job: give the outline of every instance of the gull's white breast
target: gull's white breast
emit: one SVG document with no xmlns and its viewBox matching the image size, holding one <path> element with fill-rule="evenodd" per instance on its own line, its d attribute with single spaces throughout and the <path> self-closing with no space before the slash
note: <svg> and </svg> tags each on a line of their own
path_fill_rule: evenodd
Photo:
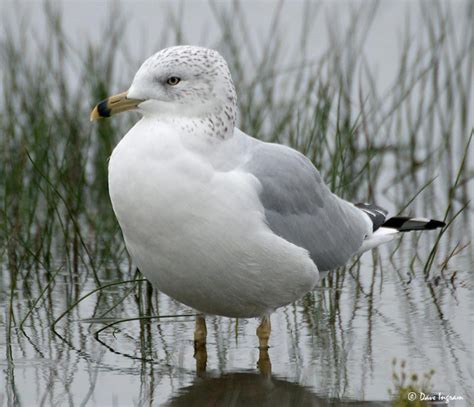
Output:
<svg viewBox="0 0 474 407">
<path fill-rule="evenodd" d="M 127 247 L 133 260 L 145 276 L 159 289 L 173 298 L 202 312 L 233 317 L 250 317 L 263 315 L 280 306 L 293 302 L 315 286 L 319 277 L 318 271 L 305 250 L 290 243 L 274 234 L 265 223 L 264 210 L 258 197 L 259 183 L 255 177 L 238 169 L 222 171 L 216 169 L 195 144 L 190 148 L 184 134 L 167 124 L 150 119 L 142 119 L 119 143 L 112 154 L 109 165 L 109 188 L 113 207 L 123 232 Z"/>
</svg>

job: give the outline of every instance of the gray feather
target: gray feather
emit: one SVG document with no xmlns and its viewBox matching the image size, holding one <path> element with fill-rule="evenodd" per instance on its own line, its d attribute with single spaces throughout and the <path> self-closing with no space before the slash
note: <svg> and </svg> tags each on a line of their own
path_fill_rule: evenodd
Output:
<svg viewBox="0 0 474 407">
<path fill-rule="evenodd" d="M 252 147 L 249 160 L 244 164 L 244 169 L 254 175 L 260 182 L 262 186 L 260 198 L 265 209 L 266 219 L 271 230 L 286 240 L 307 250 L 320 271 L 329 270 L 342 265 L 360 248 L 367 233 L 368 226 L 364 214 L 351 204 L 339 198 L 330 191 L 324 183 L 319 173 L 310 161 L 305 156 L 294 150 L 281 145 L 266 143 L 255 143 Z"/>
</svg>

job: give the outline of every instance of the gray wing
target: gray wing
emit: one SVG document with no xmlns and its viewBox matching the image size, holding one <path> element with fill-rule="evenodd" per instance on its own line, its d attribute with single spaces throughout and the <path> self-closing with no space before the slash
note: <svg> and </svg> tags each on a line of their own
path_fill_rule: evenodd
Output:
<svg viewBox="0 0 474 407">
<path fill-rule="evenodd" d="M 357 208 L 333 194 L 324 183 L 319 173 L 310 161 L 305 156 L 294 150 L 281 145 L 260 142 L 253 145 L 248 155 L 249 159 L 243 166 L 244 170 L 254 175 L 260 182 L 262 186 L 260 198 L 265 209 L 266 219 L 271 230 L 286 240 L 307 250 L 320 271 L 330 270 L 345 264 L 360 248 L 369 228 L 365 215 Z"/>
</svg>

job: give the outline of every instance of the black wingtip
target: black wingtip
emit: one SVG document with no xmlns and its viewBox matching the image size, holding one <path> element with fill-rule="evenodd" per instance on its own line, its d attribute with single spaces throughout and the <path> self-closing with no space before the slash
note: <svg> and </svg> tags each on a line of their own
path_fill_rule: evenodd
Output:
<svg viewBox="0 0 474 407">
<path fill-rule="evenodd" d="M 376 231 L 379 227 L 383 225 L 386 220 L 387 214 L 388 216 L 388 211 L 378 205 L 366 203 L 354 203 L 355 206 L 363 211 L 368 215 L 372 222 L 373 226 L 373 231 Z"/>
<path fill-rule="evenodd" d="M 432 230 L 446 226 L 446 223 L 442 221 L 431 219 L 425 219 L 406 217 L 392 217 L 387 220 L 382 226 L 388 228 L 392 228 L 400 231 L 401 232 L 429 230 Z"/>
<path fill-rule="evenodd" d="M 425 225 L 425 229 L 433 230 L 434 229 L 441 228 L 446 226 L 446 223 L 442 221 L 432 219 Z"/>
</svg>

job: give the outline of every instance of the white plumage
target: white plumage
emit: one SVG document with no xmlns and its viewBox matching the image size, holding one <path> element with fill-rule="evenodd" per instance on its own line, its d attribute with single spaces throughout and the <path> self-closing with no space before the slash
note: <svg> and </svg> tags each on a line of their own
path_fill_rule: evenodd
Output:
<svg viewBox="0 0 474 407">
<path fill-rule="evenodd" d="M 202 312 L 235 317 L 253 317 L 269 313 L 278 307 L 292 302 L 313 288 L 318 281 L 318 270 L 306 251 L 276 235 L 266 224 L 264 210 L 259 198 L 259 182 L 255 177 L 236 168 L 230 171 L 219 171 L 208 161 L 206 149 L 214 147 L 207 140 L 190 147 L 173 128 L 152 118 L 144 118 L 125 136 L 113 152 L 109 166 L 109 186 L 113 207 L 122 229 L 128 250 L 139 268 L 151 282 L 168 295 Z"/>
<path fill-rule="evenodd" d="M 268 315 L 276 308 L 293 302 L 312 289 L 319 281 L 319 273 L 345 264 L 350 257 L 392 239 L 395 233 L 412 228 L 439 227 L 442 222 L 392 218 L 392 228 L 377 228 L 384 224 L 386 213 L 382 208 L 367 204 L 354 205 L 339 198 L 329 191 L 318 172 L 307 158 L 289 147 L 261 142 L 235 128 L 237 109 L 236 93 L 227 64 L 216 51 L 198 47 L 170 47 L 149 58 L 138 71 L 128 92 L 109 98 L 98 104 L 91 118 L 107 117 L 118 112 L 136 108 L 144 116 L 125 136 L 113 151 L 109 166 L 109 187 L 112 204 L 132 259 L 147 278 L 161 291 L 201 312 L 232 317 L 251 317 Z M 269 322 L 261 331 L 261 346 L 266 347 L 269 333 Z"/>
</svg>

